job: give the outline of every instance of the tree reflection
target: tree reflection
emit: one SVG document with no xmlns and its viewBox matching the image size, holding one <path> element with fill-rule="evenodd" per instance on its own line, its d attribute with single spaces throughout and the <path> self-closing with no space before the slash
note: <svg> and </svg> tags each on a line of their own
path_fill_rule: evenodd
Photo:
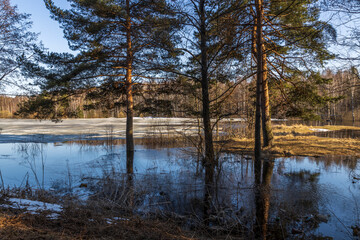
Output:
<svg viewBox="0 0 360 240">
<path fill-rule="evenodd" d="M 134 167 L 133 169 L 134 161 L 134 151 L 129 151 L 131 152 L 127 152 L 126 159 L 126 171 L 127 169 L 126 176 L 126 192 L 128 197 L 126 203 L 127 205 L 131 210 L 134 206 Z"/>
<path fill-rule="evenodd" d="M 254 167 L 255 175 L 255 187 L 254 189 L 256 213 L 255 235 L 256 239 L 266 239 L 267 233 L 267 228 L 269 215 L 270 201 L 270 187 L 274 166 L 274 160 L 264 160 L 262 161 L 255 161 L 255 165 L 259 165 Z M 261 163 L 262 165 L 262 175 L 261 172 Z"/>
<path fill-rule="evenodd" d="M 204 224 L 207 226 L 209 225 L 209 221 L 212 210 L 211 211 L 212 200 L 212 196 L 214 196 L 214 189 L 215 191 L 214 184 L 214 179 L 215 165 L 213 164 L 205 164 L 205 180 L 204 199 L 204 206 L 203 211 L 204 217 L 203 215 L 204 220 Z"/>
</svg>

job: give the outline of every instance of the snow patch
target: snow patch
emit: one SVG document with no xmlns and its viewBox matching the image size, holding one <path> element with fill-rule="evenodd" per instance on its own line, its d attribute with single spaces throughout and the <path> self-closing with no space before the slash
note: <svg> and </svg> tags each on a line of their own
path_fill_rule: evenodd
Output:
<svg viewBox="0 0 360 240">
<path fill-rule="evenodd" d="M 119 217 L 115 217 L 111 219 L 109 218 L 105 219 L 108 224 L 112 224 L 117 221 L 130 221 L 130 219 L 126 218 Z"/>
<path fill-rule="evenodd" d="M 7 200 L 11 203 L 7 204 L 1 204 L 0 207 L 13 208 L 24 210 L 28 212 L 33 214 L 38 212 L 41 211 L 45 211 L 45 210 L 53 212 L 53 213 L 48 216 L 51 218 L 56 218 L 60 215 L 56 214 L 62 211 L 62 206 L 57 204 L 52 204 L 39 201 L 35 201 L 26 199 L 15 198 L 11 198 Z"/>
<path fill-rule="evenodd" d="M 318 132 L 327 132 L 331 130 L 325 129 L 320 129 L 322 128 L 317 129 L 313 128 L 310 128 L 311 131 Z"/>
</svg>

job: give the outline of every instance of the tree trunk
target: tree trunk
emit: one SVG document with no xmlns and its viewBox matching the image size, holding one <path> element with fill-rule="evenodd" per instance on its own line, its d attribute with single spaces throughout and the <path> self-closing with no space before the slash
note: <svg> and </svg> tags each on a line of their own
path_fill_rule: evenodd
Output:
<svg viewBox="0 0 360 240">
<path fill-rule="evenodd" d="M 270 112 L 269 97 L 268 76 L 267 61 L 264 42 L 262 42 L 262 51 L 263 49 L 262 56 L 262 71 L 263 75 L 262 82 L 262 120 L 263 142 L 263 147 L 267 147 L 272 145 L 273 143 L 274 136 L 273 135 L 272 129 Z"/>
<path fill-rule="evenodd" d="M 205 147 L 205 164 L 214 165 L 215 161 L 212 133 L 211 121 L 210 116 L 210 102 L 209 93 L 208 70 L 207 47 L 206 31 L 205 18 L 205 0 L 200 0 L 200 4 L 199 8 L 200 14 L 200 35 L 201 41 L 200 45 L 201 49 L 201 75 L 202 97 L 202 114 L 204 127 Z"/>
<path fill-rule="evenodd" d="M 256 92 L 256 102 L 255 125 L 255 147 L 254 151 L 255 157 L 255 161 L 260 161 L 261 155 L 261 102 L 262 96 L 261 92 L 263 77 L 263 72 L 262 74 L 263 66 L 263 53 L 262 44 L 263 40 L 262 35 L 262 31 L 263 11 L 262 0 L 255 0 L 256 12 L 256 51 L 257 69 Z"/>
<path fill-rule="evenodd" d="M 351 88 L 351 104 L 352 116 L 352 120 L 354 126 L 355 120 L 355 103 L 354 103 L 355 89 L 356 79 L 353 75 L 353 81 L 352 85 L 353 85 Z"/>
<path fill-rule="evenodd" d="M 133 108 L 133 100 L 132 85 L 133 87 L 132 78 L 132 67 L 133 59 L 132 38 L 131 30 L 132 26 L 130 14 L 130 0 L 126 0 L 127 21 L 126 24 L 127 48 L 127 56 L 126 81 L 125 86 L 126 84 L 126 103 L 127 107 L 126 116 L 126 145 L 127 167 L 127 172 L 131 174 L 133 173 L 133 163 L 134 150 L 133 127 L 133 117 L 134 113 Z"/>
<path fill-rule="evenodd" d="M 205 18 L 205 0 L 200 0 L 199 4 L 200 26 L 200 40 L 201 62 L 201 76 L 202 98 L 202 115 L 204 127 L 205 153 L 204 166 L 205 164 L 205 200 L 204 209 L 205 217 L 210 211 L 210 206 L 215 165 L 215 157 L 214 152 L 212 131 L 210 113 L 209 83 L 208 80 L 208 70 L 207 47 L 206 25 Z"/>
</svg>

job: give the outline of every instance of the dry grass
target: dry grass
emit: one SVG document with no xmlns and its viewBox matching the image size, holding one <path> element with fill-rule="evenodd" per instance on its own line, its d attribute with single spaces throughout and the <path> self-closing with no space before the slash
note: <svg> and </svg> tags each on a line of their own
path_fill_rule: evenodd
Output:
<svg viewBox="0 0 360 240">
<path fill-rule="evenodd" d="M 308 126 L 297 124 L 289 126 L 287 125 L 274 125 L 273 128 L 273 132 L 276 134 L 280 134 L 284 135 L 297 133 L 295 134 L 306 134 L 313 133 L 314 131 L 309 129 L 313 128 Z"/>
<path fill-rule="evenodd" d="M 344 126 L 331 126 L 311 127 L 300 125 L 288 126 L 281 125 L 277 126 L 274 126 L 274 132 L 278 134 L 282 132 L 281 136 L 275 136 L 275 144 L 270 148 L 264 149 L 264 155 L 281 156 L 315 156 L 336 155 L 360 157 L 360 140 L 356 139 L 334 138 L 328 138 L 313 136 L 299 136 L 302 134 L 310 133 L 310 128 L 325 128 L 331 130 L 353 129 L 360 130 L 360 128 Z M 227 141 L 218 142 L 219 145 L 223 145 L 223 149 L 228 152 L 231 152 L 245 154 L 252 154 L 254 147 L 254 140 L 247 138 L 233 138 Z"/>
<path fill-rule="evenodd" d="M 110 209 L 109 203 L 105 206 L 101 206 L 91 201 L 88 203 L 83 202 L 74 197 L 62 197 L 58 196 L 57 203 L 63 206 L 62 211 L 55 214 L 49 210 L 37 210 L 35 214 L 19 207 L 8 205 L 8 198 L 13 197 L 25 199 L 33 198 L 35 200 L 47 202 L 54 202 L 54 197 L 48 197 L 52 194 L 44 191 L 38 199 L 33 193 L 25 194 L 25 191 L 20 191 L 16 190 L 7 190 L 6 192 L 0 191 L 0 204 L 5 204 L 0 207 L 0 239 L 65 239 L 150 239 L 202 239 L 190 237 L 198 234 L 195 232 L 189 232 L 181 229 L 181 225 L 171 219 L 166 220 L 154 219 L 143 219 L 126 211 Z"/>
<path fill-rule="evenodd" d="M 36 213 L 31 213 L 23 209 L 7 206 L 8 200 L 8 196 L 2 195 L 0 198 L 0 203 L 5 205 L 0 206 L 0 239 L 62 239 L 66 240 L 75 239 L 147 239 L 151 240 L 154 239 L 179 239 L 184 240 L 197 239 L 201 240 L 210 239 L 224 239 L 229 236 L 229 232 L 213 232 L 200 226 L 193 227 L 189 231 L 186 219 L 171 217 L 166 217 L 162 215 L 152 214 L 142 217 L 134 214 L 130 211 L 121 208 L 112 210 L 110 202 L 106 205 L 92 201 L 82 202 L 75 198 L 65 199 L 65 201 L 58 199 L 62 203 L 63 209 L 54 219 L 54 214 L 49 210 L 37 210 Z M 244 239 L 244 237 L 233 234 L 230 239 Z"/>
<path fill-rule="evenodd" d="M 360 127 L 353 126 L 349 126 L 333 125 L 324 125 L 326 126 L 321 126 L 311 127 L 309 128 L 322 129 L 326 129 L 331 131 L 346 130 L 359 130 L 360 132 Z"/>
<path fill-rule="evenodd" d="M 181 223 L 170 218 L 166 219 L 156 217 L 149 219 L 145 219 L 135 216 L 124 219 L 111 218 L 95 213 L 84 206 L 83 208 L 76 208 L 72 207 L 64 210 L 57 219 L 52 219 L 45 213 L 36 214 L 24 213 L 14 209 L 2 209 L 0 216 L 0 239 L 22 239 L 26 240 L 35 239 L 59 239 L 63 240 L 78 239 L 109 239 L 120 240 L 125 239 L 172 240 L 181 240 L 230 239 L 237 240 L 248 239 L 241 236 L 227 232 L 219 232 L 201 228 L 189 230 L 182 229 L 182 225 L 186 225 L 185 221 Z"/>
<path fill-rule="evenodd" d="M 143 220 L 139 218 L 131 219 L 127 221 L 121 220 L 115 220 L 110 223 L 99 216 L 92 216 L 92 219 L 88 216 L 84 216 L 84 212 L 75 211 L 71 212 L 64 212 L 59 219 L 50 219 L 44 215 L 21 214 L 3 213 L 0 216 L 0 239 L 89 239 L 196 239 L 190 237 L 172 222 L 161 222 L 157 220 Z"/>
<path fill-rule="evenodd" d="M 360 132 L 360 127 L 348 126 L 327 125 L 321 126 L 309 126 L 298 124 L 297 124 L 289 126 L 285 125 L 275 125 L 273 126 L 273 130 L 275 134 L 283 135 L 292 134 L 299 134 L 297 135 L 304 134 L 309 134 L 313 133 L 318 129 L 326 129 L 330 131 L 349 130 L 359 130 Z"/>
</svg>

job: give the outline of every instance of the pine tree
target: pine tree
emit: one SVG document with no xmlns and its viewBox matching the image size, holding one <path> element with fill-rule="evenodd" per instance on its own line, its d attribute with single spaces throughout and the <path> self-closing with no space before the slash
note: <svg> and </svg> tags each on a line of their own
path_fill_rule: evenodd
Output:
<svg viewBox="0 0 360 240">
<path fill-rule="evenodd" d="M 11 5 L 9 0 L 0 0 L 0 80 L 2 84 L 7 83 L 14 84 L 20 87 L 24 87 L 18 83 L 11 81 L 15 76 L 19 78 L 18 71 L 22 62 L 18 61 L 20 57 L 27 58 L 32 56 L 37 36 L 36 34 L 29 31 L 31 24 L 29 20 L 29 15 L 19 13 L 16 7 L 12 6 Z"/>
<path fill-rule="evenodd" d="M 205 183 L 204 208 L 205 220 L 211 209 L 210 206 L 215 169 L 217 162 L 213 141 L 213 130 L 215 125 L 210 121 L 213 119 L 219 119 L 224 116 L 220 116 L 222 104 L 240 82 L 246 78 L 246 69 L 243 65 L 243 59 L 244 53 L 238 49 L 246 49 L 243 37 L 247 26 L 238 24 L 237 20 L 247 16 L 240 11 L 236 11 L 244 8 L 247 1 L 223 0 L 219 1 L 205 0 L 191 0 L 187 1 L 178 1 L 179 7 L 183 21 L 183 27 L 180 33 L 182 37 L 182 42 L 178 46 L 184 53 L 183 63 L 176 69 L 166 69 L 177 74 L 184 80 L 186 86 L 192 91 L 195 98 L 199 103 L 200 107 L 199 116 L 201 116 L 204 139 L 203 163 L 205 170 Z M 220 92 L 216 82 L 226 83 L 227 88 Z"/>
<path fill-rule="evenodd" d="M 75 56 L 68 54 L 47 54 L 38 54 L 43 56 L 39 60 L 48 64 L 45 68 L 41 66 L 28 64 L 27 70 L 43 78 L 43 89 L 51 93 L 61 92 L 61 99 L 66 95 L 87 91 L 107 84 L 116 88 L 121 92 L 126 92 L 126 152 L 130 162 L 134 152 L 133 127 L 134 108 L 133 95 L 134 78 L 138 81 L 157 76 L 158 72 L 151 70 L 158 69 L 153 66 L 172 61 L 177 56 L 174 47 L 172 31 L 177 27 L 177 21 L 174 12 L 165 0 L 128 0 L 124 1 L 114 0 L 71 0 L 71 9 L 65 10 L 56 7 L 52 0 L 44 0 L 54 19 L 60 23 L 71 49 L 79 53 Z M 132 173 L 132 168 L 127 170 Z M 125 91 L 119 87 L 123 87 Z"/>
<path fill-rule="evenodd" d="M 212 117 L 216 117 L 217 110 L 222 107 L 220 103 L 233 91 L 231 91 L 240 81 L 236 82 L 237 77 L 244 73 L 242 67 L 243 53 L 237 50 L 244 47 L 244 43 L 240 35 L 246 31 L 234 30 L 239 26 L 235 19 L 239 19 L 240 12 L 234 10 L 244 8 L 246 1 L 234 1 L 230 0 L 214 1 L 197 0 L 195 1 L 179 1 L 181 14 L 183 17 L 183 28 L 181 33 L 183 40 L 178 46 L 184 53 L 183 64 L 176 69 L 168 69 L 169 71 L 174 72 L 179 75 L 184 79 L 188 81 L 187 83 L 193 86 L 193 92 L 199 90 L 200 96 L 195 96 L 201 103 L 201 109 L 200 114 L 203 122 L 205 149 L 204 158 L 205 165 L 215 165 L 215 156 L 212 132 L 214 126 L 210 121 Z M 215 94 L 214 89 L 217 81 L 228 82 L 228 89 L 220 93 Z"/>
<path fill-rule="evenodd" d="M 263 136 L 263 146 L 270 146 L 273 140 L 273 136 L 271 128 L 269 88 L 269 81 L 275 89 L 277 87 L 283 93 L 287 92 L 284 87 L 285 83 L 298 84 L 296 80 L 300 74 L 306 79 L 311 78 L 317 74 L 307 74 L 316 66 L 321 67 L 323 63 L 333 57 L 326 49 L 328 40 L 336 36 L 335 30 L 328 24 L 319 20 L 319 7 L 316 5 L 318 0 L 291 0 L 283 1 L 261 0 L 254 0 L 255 10 L 252 11 L 254 16 L 253 24 L 254 28 L 253 53 L 255 57 L 257 65 L 257 93 L 255 133 L 256 144 L 255 145 L 255 155 L 259 157 L 261 149 L 260 122 L 262 122 Z M 312 92 L 312 93 L 319 97 L 318 93 Z M 284 93 L 283 97 L 287 97 Z"/>
</svg>

